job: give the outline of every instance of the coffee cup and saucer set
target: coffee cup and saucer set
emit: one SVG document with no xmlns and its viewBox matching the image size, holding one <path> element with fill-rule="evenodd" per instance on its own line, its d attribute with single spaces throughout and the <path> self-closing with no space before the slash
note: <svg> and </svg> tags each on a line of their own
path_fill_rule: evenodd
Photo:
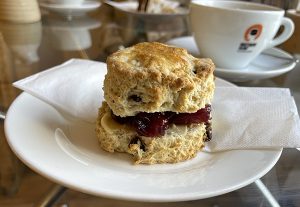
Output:
<svg viewBox="0 0 300 207">
<path fill-rule="evenodd" d="M 215 74 L 219 77 L 235 82 L 239 82 L 263 79 L 275 77 L 294 69 L 298 61 L 294 56 L 276 47 L 290 38 L 294 31 L 294 24 L 292 20 L 284 16 L 284 10 L 272 6 L 256 3 L 237 1 L 199 0 L 193 0 L 190 5 L 190 21 L 193 36 L 181 37 L 169 40 L 167 44 L 185 48 L 194 55 L 200 57 L 208 57 L 212 59 L 216 66 Z M 284 29 L 278 34 L 277 33 L 280 27 Z"/>
<path fill-rule="evenodd" d="M 75 16 L 79 16 L 83 15 L 88 12 L 95 10 L 99 8 L 101 4 L 99 1 L 94 0 L 44 0 L 39 2 L 40 7 L 46 10 L 62 15 L 68 16 L 70 15 Z"/>
</svg>

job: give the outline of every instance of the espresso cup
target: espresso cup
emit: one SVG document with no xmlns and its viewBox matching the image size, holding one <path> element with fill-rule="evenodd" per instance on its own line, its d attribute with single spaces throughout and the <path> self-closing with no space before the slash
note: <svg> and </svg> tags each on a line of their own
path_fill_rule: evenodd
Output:
<svg viewBox="0 0 300 207">
<path fill-rule="evenodd" d="M 190 22 L 194 37 L 202 57 L 210 57 L 218 67 L 229 69 L 239 69 L 244 68 L 264 50 L 268 48 L 271 48 L 284 42 L 293 34 L 294 28 L 294 23 L 288 18 L 284 17 L 284 10 L 279 8 L 262 4 L 237 1 L 203 0 L 196 0 L 191 2 L 190 7 Z M 281 25 L 284 29 L 279 35 L 275 37 Z"/>
</svg>

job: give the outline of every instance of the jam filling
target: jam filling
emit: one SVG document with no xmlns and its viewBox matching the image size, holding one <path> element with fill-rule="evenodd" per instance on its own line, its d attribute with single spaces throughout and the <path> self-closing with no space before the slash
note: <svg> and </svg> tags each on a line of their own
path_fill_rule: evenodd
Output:
<svg viewBox="0 0 300 207">
<path fill-rule="evenodd" d="M 137 133 L 141 136 L 152 137 L 163 136 L 171 124 L 180 125 L 187 125 L 194 124 L 205 123 L 206 127 L 206 139 L 203 141 L 207 141 L 211 140 L 211 124 L 210 120 L 211 120 L 210 114 L 211 110 L 211 105 L 206 105 L 205 108 L 200 108 L 197 112 L 193 113 L 186 113 L 164 112 L 158 112 L 152 113 L 140 112 L 135 116 L 131 116 L 123 117 L 117 116 L 112 113 L 112 118 L 116 121 L 121 124 L 128 124 L 134 127 Z"/>
</svg>

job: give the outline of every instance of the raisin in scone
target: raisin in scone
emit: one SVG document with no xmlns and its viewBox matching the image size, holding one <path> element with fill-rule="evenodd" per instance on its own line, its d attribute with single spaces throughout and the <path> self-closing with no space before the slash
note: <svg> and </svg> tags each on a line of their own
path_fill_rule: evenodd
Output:
<svg viewBox="0 0 300 207">
<path fill-rule="evenodd" d="M 132 154 L 136 163 L 152 164 L 157 163 L 174 163 L 192 158 L 204 146 L 204 142 L 211 139 L 211 119 L 210 115 L 211 109 L 210 105 L 215 88 L 213 71 L 215 66 L 210 59 L 198 59 L 187 53 L 185 49 L 173 47 L 154 42 L 155 43 L 141 43 L 119 51 L 109 56 L 107 60 L 107 72 L 104 82 L 104 95 L 105 101 L 100 108 L 97 123 L 97 133 L 101 147 L 105 150 L 111 152 L 117 151 Z"/>
</svg>

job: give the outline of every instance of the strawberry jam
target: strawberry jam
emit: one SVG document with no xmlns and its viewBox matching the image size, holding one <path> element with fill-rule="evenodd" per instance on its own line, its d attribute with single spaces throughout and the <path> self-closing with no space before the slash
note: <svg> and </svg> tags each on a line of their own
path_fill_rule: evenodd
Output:
<svg viewBox="0 0 300 207">
<path fill-rule="evenodd" d="M 128 124 L 134 127 L 137 133 L 142 136 L 150 137 L 163 136 L 168 128 L 171 124 L 182 125 L 187 125 L 194 124 L 205 123 L 206 127 L 207 141 L 211 140 L 211 128 L 210 119 L 211 105 L 206 105 L 205 108 L 200 108 L 197 112 L 193 113 L 185 113 L 165 112 L 159 112 L 151 113 L 141 112 L 134 116 L 121 117 L 117 116 L 112 113 L 112 118 L 116 121 L 121 124 Z"/>
</svg>

